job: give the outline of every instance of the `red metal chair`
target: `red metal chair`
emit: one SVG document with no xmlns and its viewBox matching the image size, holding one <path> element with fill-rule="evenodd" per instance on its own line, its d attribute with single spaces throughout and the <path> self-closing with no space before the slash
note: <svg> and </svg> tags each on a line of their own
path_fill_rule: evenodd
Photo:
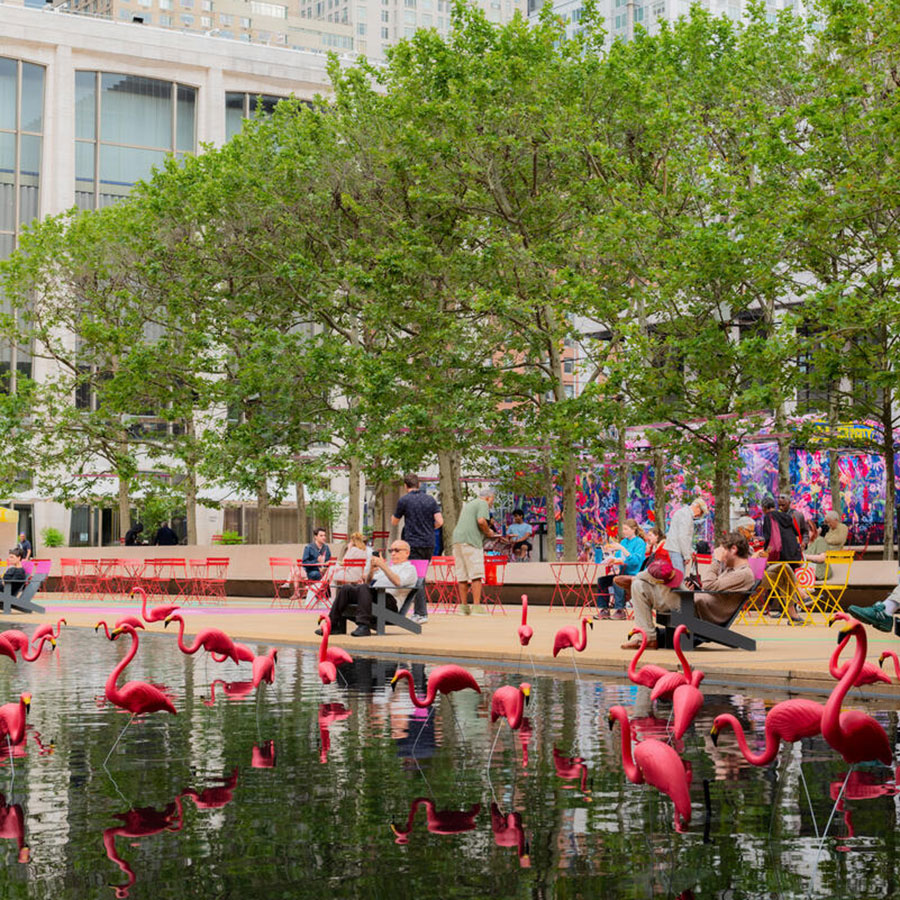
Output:
<svg viewBox="0 0 900 900">
<path fill-rule="evenodd" d="M 206 589 L 205 587 L 208 569 L 207 560 L 205 559 L 189 559 L 188 564 L 190 575 L 190 594 L 189 599 L 193 600 L 201 604 L 206 595 Z"/>
<path fill-rule="evenodd" d="M 455 558 L 451 556 L 436 556 L 431 559 L 432 580 L 426 583 L 426 592 L 430 594 L 431 612 L 436 614 L 442 610 L 446 613 L 455 613 L 459 603 L 458 582 L 455 570 Z M 427 589 L 431 588 L 430 593 Z"/>
<path fill-rule="evenodd" d="M 154 599 L 162 598 L 168 595 L 169 577 L 168 560 L 161 558 L 146 559 L 146 566 L 143 579 L 143 586 L 149 598 Z"/>
<path fill-rule="evenodd" d="M 61 568 L 60 589 L 63 593 L 73 594 L 77 592 L 78 586 L 78 579 L 81 567 L 81 560 L 74 558 L 60 558 L 60 564 Z"/>
<path fill-rule="evenodd" d="M 97 561 L 95 572 L 95 578 L 94 593 L 100 599 L 104 599 L 108 594 L 111 598 L 120 592 L 120 586 L 118 572 L 118 558 L 102 558 Z"/>
<path fill-rule="evenodd" d="M 484 554 L 485 576 L 483 583 L 483 601 L 486 605 L 491 604 L 489 608 L 492 615 L 498 607 L 502 613 L 507 615 L 501 601 L 501 595 L 505 579 L 505 575 L 508 562 L 508 556 L 488 553 Z"/>
<path fill-rule="evenodd" d="M 192 580 L 189 574 L 185 558 L 171 558 L 167 560 L 169 569 L 170 583 L 174 581 L 177 594 L 177 598 L 179 601 L 190 599 L 191 594 Z"/>
<path fill-rule="evenodd" d="M 129 558 L 120 560 L 121 568 L 123 573 L 122 578 L 122 582 L 123 592 L 127 594 L 135 587 L 139 587 L 146 590 L 144 582 L 144 575 L 146 567 L 146 561 L 142 559 L 136 559 Z"/>
<path fill-rule="evenodd" d="M 382 549 L 384 549 L 390 536 L 390 531 L 373 531 L 372 538 L 374 544 L 380 541 L 382 545 Z"/>
<path fill-rule="evenodd" d="M 84 599 L 88 599 L 90 595 L 95 593 L 97 586 L 97 575 L 98 559 L 81 559 L 79 570 L 76 580 L 76 593 Z"/>
<path fill-rule="evenodd" d="M 323 566 L 319 567 L 322 572 L 322 579 L 313 581 L 307 580 L 301 586 L 301 592 L 305 587 L 306 593 L 306 599 L 305 608 L 310 609 L 314 608 L 320 604 L 326 609 L 330 609 L 332 604 L 331 595 L 331 579 L 335 565 L 335 560 L 333 559 Z"/>
<path fill-rule="evenodd" d="M 206 595 L 214 602 L 218 601 L 221 605 L 226 602 L 226 590 L 227 570 L 230 563 L 230 558 L 207 558 L 207 573 L 205 585 Z"/>
<path fill-rule="evenodd" d="M 269 557 L 270 570 L 273 586 L 273 600 L 271 605 L 289 608 L 295 604 L 292 598 L 294 586 L 292 581 L 295 563 L 291 558 Z M 282 596 L 282 591 L 288 590 L 288 596 Z"/>
</svg>

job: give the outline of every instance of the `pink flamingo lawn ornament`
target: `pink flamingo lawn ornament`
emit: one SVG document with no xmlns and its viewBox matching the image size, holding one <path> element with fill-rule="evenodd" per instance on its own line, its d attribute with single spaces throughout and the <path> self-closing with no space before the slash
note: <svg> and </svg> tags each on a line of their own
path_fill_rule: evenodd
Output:
<svg viewBox="0 0 900 900">
<path fill-rule="evenodd" d="M 0 736 L 5 735 L 10 755 L 11 777 L 15 778 L 15 770 L 13 762 L 13 748 L 24 741 L 26 733 L 26 720 L 32 697 L 28 691 L 21 694 L 18 702 L 0 705 Z"/>
<path fill-rule="evenodd" d="M 593 627 L 593 621 L 582 617 L 580 635 L 577 626 L 565 626 L 557 631 L 554 639 L 553 650 L 554 659 L 563 649 L 571 648 L 573 665 L 576 678 L 580 680 L 576 662 L 575 652 L 584 652 L 587 642 L 587 626 Z"/>
<path fill-rule="evenodd" d="M 628 780 L 635 784 L 647 783 L 669 796 L 675 806 L 674 821 L 676 830 L 680 832 L 690 823 L 691 811 L 689 788 L 689 779 L 683 760 L 671 746 L 655 739 L 649 739 L 639 742 L 632 748 L 631 729 L 626 710 L 620 706 L 613 706 L 609 711 L 609 727 L 613 728 L 617 720 L 620 724 L 623 767 Z"/>
<path fill-rule="evenodd" d="M 265 768 L 267 769 L 276 767 L 276 748 L 273 739 L 259 744 L 254 744 L 252 749 L 251 760 L 251 767 L 256 768 Z"/>
<path fill-rule="evenodd" d="M 856 648 L 854 656 L 826 703 L 822 718 L 822 734 L 828 744 L 840 754 L 850 767 L 844 782 L 845 787 L 856 765 L 863 762 L 879 761 L 886 765 L 891 765 L 893 757 L 891 745 L 884 728 L 871 717 L 861 712 L 853 710 L 841 713 L 841 707 L 847 694 L 861 673 L 867 650 L 867 639 L 865 629 L 860 622 L 849 621 L 840 631 L 856 638 Z M 827 833 L 843 793 L 842 788 L 822 835 L 817 858 L 821 853 Z M 836 615 L 829 620 L 829 626 L 839 619 Z"/>
<path fill-rule="evenodd" d="M 8 656 L 14 663 L 18 662 L 17 652 L 15 646 L 6 638 L 0 636 L 0 655 Z"/>
<path fill-rule="evenodd" d="M 66 618 L 60 618 L 55 625 L 55 632 L 53 623 L 46 623 L 37 627 L 33 633 L 31 638 L 32 644 L 36 644 L 46 635 L 51 636 L 58 641 L 62 625 L 67 625 Z"/>
<path fill-rule="evenodd" d="M 469 688 L 481 694 L 481 689 L 470 672 L 455 663 L 434 667 L 428 678 L 425 698 L 416 696 L 412 673 L 406 669 L 398 669 L 390 682 L 394 691 L 399 681 L 404 679 L 408 682 L 409 698 L 418 709 L 429 708 L 429 713 L 422 725 L 413 744 L 413 753 L 433 710 L 433 705 L 438 693 L 448 694 Z"/>
<path fill-rule="evenodd" d="M 886 659 L 891 658 L 893 661 L 896 681 L 900 684 L 900 660 L 897 653 L 893 651 L 883 651 L 879 657 L 879 666 L 883 666 Z"/>
<path fill-rule="evenodd" d="M 517 633 L 520 644 L 523 648 L 527 647 L 533 635 L 533 628 L 527 623 L 528 603 L 527 593 L 521 596 L 521 603 L 522 609 L 521 624 L 518 626 Z"/>
<path fill-rule="evenodd" d="M 704 702 L 704 697 L 698 686 L 704 678 L 704 672 L 694 669 L 691 683 L 678 686 L 672 694 L 672 711 L 673 733 L 676 740 L 680 740 L 693 721 Z"/>
<path fill-rule="evenodd" d="M 337 678 L 339 666 L 353 663 L 353 657 L 340 647 L 328 647 L 332 629 L 330 617 L 322 615 L 318 619 L 322 632 L 322 636 L 320 644 L 318 662 L 318 673 L 324 685 L 333 683 Z"/>
<path fill-rule="evenodd" d="M 21 654 L 21 659 L 26 662 L 32 662 L 38 659 L 43 649 L 44 644 L 49 641 L 53 649 L 56 645 L 56 640 L 52 635 L 46 634 L 42 637 L 39 643 L 36 647 L 32 648 L 28 635 L 17 629 L 10 629 L 0 633 L 0 638 L 6 639 L 14 648 L 17 652 Z"/>
<path fill-rule="evenodd" d="M 528 601 L 527 594 L 521 594 L 521 605 L 522 609 L 521 622 L 517 629 L 517 636 L 521 647 L 519 659 L 521 660 L 521 654 L 523 649 L 527 648 L 533 636 L 533 628 L 527 623 L 528 605 Z M 528 653 L 534 676 L 536 678 L 536 672 L 533 657 L 529 648 Z"/>
<path fill-rule="evenodd" d="M 739 720 L 731 714 L 721 714 L 715 718 L 710 732 L 714 745 L 718 746 L 720 732 L 725 728 L 730 728 L 734 731 L 740 751 L 747 762 L 755 766 L 767 766 L 774 760 L 782 742 L 792 744 L 800 740 L 821 734 L 821 723 L 824 706 L 811 700 L 797 698 L 774 704 L 767 714 L 764 727 L 765 743 L 761 751 L 753 752 L 748 745 L 743 727 Z M 818 829 L 810 796 L 801 765 L 799 771 L 817 836 Z"/>
<path fill-rule="evenodd" d="M 212 628 L 202 629 L 195 635 L 193 644 L 187 646 L 184 642 L 185 621 L 180 614 L 171 614 L 165 620 L 165 627 L 173 621 L 179 622 L 178 645 L 184 654 L 189 655 L 195 654 L 201 649 L 218 654 L 225 658 L 230 658 L 236 665 L 241 662 L 232 639 L 224 632 L 219 629 Z"/>
<path fill-rule="evenodd" d="M 674 632 L 673 644 L 676 655 L 682 667 L 682 672 L 668 672 L 656 682 L 651 693 L 651 701 L 662 699 L 671 699 L 676 688 L 684 684 L 691 684 L 693 671 L 683 651 L 680 640 L 689 632 L 685 625 L 679 625 Z"/>
<path fill-rule="evenodd" d="M 628 632 L 628 641 L 636 634 L 641 634 L 641 643 L 630 664 L 627 672 L 629 680 L 636 685 L 652 688 L 663 677 L 670 674 L 668 670 L 655 664 L 649 664 L 642 666 L 640 670 L 636 668 L 637 664 L 645 650 L 648 642 L 648 638 L 644 629 L 637 627 Z"/>
<path fill-rule="evenodd" d="M 156 686 L 142 681 L 130 681 L 118 688 L 117 680 L 134 658 L 139 648 L 139 638 L 136 630 L 131 625 L 127 625 L 114 629 L 110 636 L 112 640 L 116 640 L 123 633 L 131 636 L 132 644 L 128 653 L 113 669 L 106 682 L 105 695 L 109 702 L 131 713 L 131 717 L 111 748 L 104 761 L 105 765 L 115 748 L 130 725 L 138 715 L 162 711 L 177 714 L 170 698 Z"/>
<path fill-rule="evenodd" d="M 144 621 L 150 623 L 161 621 L 165 622 L 168 617 L 179 611 L 181 607 L 178 605 L 158 605 L 148 611 L 147 606 L 147 595 L 145 590 L 140 587 L 133 587 L 129 593 L 130 595 L 137 594 L 141 596 L 142 602 L 141 614 Z"/>
<path fill-rule="evenodd" d="M 141 620 L 134 616 L 127 615 L 121 618 L 114 623 L 114 630 L 122 628 L 127 625 L 136 630 L 140 629 L 144 631 L 145 627 Z M 96 633 L 102 627 L 108 640 L 113 640 L 110 630 L 106 621 L 101 619 L 94 627 Z"/>
<path fill-rule="evenodd" d="M 524 711 L 530 699 L 531 687 L 530 683 L 524 682 L 517 687 L 509 685 L 500 687 L 493 693 L 491 701 L 491 724 L 504 717 L 513 732 L 520 728 L 524 720 Z M 491 758 L 502 727 L 502 722 L 497 729 L 488 758 L 487 767 L 490 768 Z"/>
<path fill-rule="evenodd" d="M 879 667 L 864 661 L 861 672 L 854 683 L 855 688 L 869 684 L 880 683 L 891 683 L 890 677 Z M 850 633 L 844 635 L 833 652 L 829 660 L 829 673 L 836 680 L 840 680 L 850 664 L 846 663 L 839 665 L 839 659 L 842 652 L 852 638 Z M 849 615 L 842 612 L 834 613 L 833 619 L 848 622 L 854 621 Z"/>
</svg>

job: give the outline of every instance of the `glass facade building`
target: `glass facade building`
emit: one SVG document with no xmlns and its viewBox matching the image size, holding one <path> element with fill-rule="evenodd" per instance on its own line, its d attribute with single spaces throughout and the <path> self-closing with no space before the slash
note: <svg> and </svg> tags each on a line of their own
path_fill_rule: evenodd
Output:
<svg viewBox="0 0 900 900">
<path fill-rule="evenodd" d="M 247 93 L 237 92 L 226 92 L 226 139 L 229 140 L 242 130 L 243 120 L 255 116 L 258 111 L 267 114 L 271 114 L 278 102 L 286 98 L 278 96 L 266 95 L 259 96 Z"/>
<path fill-rule="evenodd" d="M 7 258 L 16 247 L 20 230 L 39 215 L 40 177 L 44 123 L 44 97 L 45 75 L 44 67 L 12 58 L 0 57 L 0 258 Z M 15 374 L 31 375 L 32 363 L 28 348 L 11 346 L 0 342 L 0 384 L 5 390 L 15 379 Z"/>
<path fill-rule="evenodd" d="M 75 76 L 75 156 L 76 204 L 83 209 L 103 208 L 127 195 L 135 183 L 149 176 L 153 167 L 160 165 L 168 154 L 182 156 L 196 150 L 196 119 L 197 89 L 183 84 L 130 75 L 90 71 L 76 71 Z"/>
</svg>

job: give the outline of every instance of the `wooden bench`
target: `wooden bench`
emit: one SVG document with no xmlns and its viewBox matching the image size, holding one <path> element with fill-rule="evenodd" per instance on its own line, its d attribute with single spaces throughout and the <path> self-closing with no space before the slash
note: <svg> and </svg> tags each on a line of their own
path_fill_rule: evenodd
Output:
<svg viewBox="0 0 900 900">
<path fill-rule="evenodd" d="M 0 598 L 3 604 L 3 613 L 8 614 L 14 609 L 29 613 L 33 612 L 45 613 L 44 607 L 33 603 L 32 599 L 47 577 L 48 571 L 37 572 L 35 569 L 27 578 L 22 589 L 16 596 L 12 596 L 12 584 L 0 582 Z"/>
<path fill-rule="evenodd" d="M 712 593 L 708 591 L 685 589 L 678 589 L 674 591 L 680 598 L 680 608 L 669 612 L 657 612 L 657 638 L 659 646 L 671 649 L 674 645 L 674 632 L 678 625 L 684 625 L 688 628 L 692 649 L 705 642 L 713 642 L 735 649 L 756 650 L 756 641 L 746 636 L 732 631 L 730 627 L 739 614 L 746 600 L 755 594 L 759 588 L 759 582 L 749 591 L 733 592 L 714 591 L 718 595 L 724 595 L 744 598 L 725 623 L 717 624 L 709 622 L 698 617 L 694 606 L 694 593 Z"/>
</svg>

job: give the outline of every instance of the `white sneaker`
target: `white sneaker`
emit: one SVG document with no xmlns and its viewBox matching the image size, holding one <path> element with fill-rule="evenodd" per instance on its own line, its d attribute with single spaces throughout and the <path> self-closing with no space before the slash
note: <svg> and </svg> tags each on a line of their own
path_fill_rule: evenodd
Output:
<svg viewBox="0 0 900 900">
<path fill-rule="evenodd" d="M 283 589 L 287 589 L 291 587 L 292 586 L 291 582 L 284 582 L 279 586 Z"/>
<path fill-rule="evenodd" d="M 413 614 L 410 618 L 411 621 L 416 624 L 422 625 L 427 623 L 428 619 L 427 615 Z"/>
</svg>

